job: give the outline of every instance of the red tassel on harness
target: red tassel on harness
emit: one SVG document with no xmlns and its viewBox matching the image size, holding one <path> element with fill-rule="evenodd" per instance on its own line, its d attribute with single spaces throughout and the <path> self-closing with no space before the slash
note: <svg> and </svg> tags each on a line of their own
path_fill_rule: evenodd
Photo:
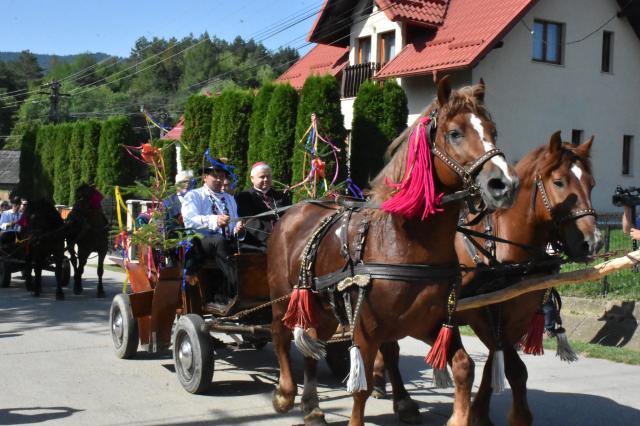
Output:
<svg viewBox="0 0 640 426">
<path fill-rule="evenodd" d="M 381 208 L 388 213 L 401 215 L 409 219 L 416 218 L 424 220 L 430 215 L 435 214 L 441 210 L 437 207 L 443 194 L 436 194 L 432 168 L 432 162 L 427 133 L 427 126 L 430 121 L 430 117 L 423 117 L 410 136 L 411 142 L 407 152 L 407 158 L 404 177 L 401 183 L 392 183 L 387 181 L 388 185 L 398 188 L 398 192 L 382 204 Z"/>
<path fill-rule="evenodd" d="M 444 323 L 434 344 L 425 359 L 425 362 L 429 364 L 434 369 L 445 369 L 447 364 L 447 352 L 452 339 L 452 326 Z"/>
<path fill-rule="evenodd" d="M 283 322 L 288 328 L 293 329 L 297 326 L 305 330 L 316 327 L 319 309 L 318 303 L 315 297 L 309 288 L 294 288 L 289 303 L 286 314 L 283 318 Z"/>
<path fill-rule="evenodd" d="M 523 337 L 522 344 L 522 349 L 524 353 L 534 355 L 543 355 L 544 351 L 542 341 L 543 341 L 544 325 L 544 316 L 543 312 L 539 311 L 533 315 L 527 334 Z"/>
</svg>

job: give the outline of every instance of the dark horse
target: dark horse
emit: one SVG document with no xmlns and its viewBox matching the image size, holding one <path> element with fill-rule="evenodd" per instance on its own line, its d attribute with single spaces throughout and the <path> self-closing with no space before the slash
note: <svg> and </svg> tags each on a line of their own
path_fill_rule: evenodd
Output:
<svg viewBox="0 0 640 426">
<path fill-rule="evenodd" d="M 532 151 L 515 165 L 522 187 L 512 208 L 498 211 L 492 215 L 492 235 L 514 242 L 522 246 L 496 242 L 496 259 L 502 263 L 522 263 L 542 256 L 548 244 L 557 244 L 570 257 L 582 259 L 595 253 L 601 245 L 600 237 L 591 203 L 591 191 L 595 183 L 591 173 L 590 152 L 593 138 L 578 146 L 561 141 L 559 131 L 550 138 L 550 143 Z M 490 307 L 459 312 L 456 316 L 457 324 L 469 324 L 490 351 L 483 373 L 481 384 L 472 405 L 471 414 L 474 425 L 490 425 L 489 408 L 492 389 L 492 364 L 497 348 L 503 349 L 505 373 L 512 389 L 513 403 L 508 422 L 513 425 L 528 425 L 532 423 L 532 416 L 526 398 L 527 370 L 516 350 L 522 338 L 526 333 L 534 315 L 540 310 L 545 291 L 536 291 Z M 376 359 L 376 386 L 384 389 L 385 362 L 394 395 L 407 395 L 397 368 L 399 346 L 396 342 L 390 356 L 386 353 Z M 456 250 L 462 264 L 473 268 L 477 262 L 490 263 L 482 252 L 474 253 L 459 233 L 456 238 Z M 463 278 L 463 287 L 480 284 L 471 273 Z M 486 223 L 481 223 L 474 227 L 478 231 L 485 231 Z M 486 243 L 479 238 L 475 238 L 483 247 Z M 474 261 L 472 254 L 476 254 L 480 257 Z"/>
<path fill-rule="evenodd" d="M 454 245 L 455 230 L 462 201 L 444 204 L 441 211 L 423 220 L 420 215 L 407 217 L 372 208 L 353 211 L 350 216 L 353 227 L 346 226 L 345 241 L 354 241 L 364 220 L 368 220 L 368 233 L 362 250 L 358 250 L 365 266 L 370 263 L 419 267 L 426 265 L 454 272 L 446 278 L 431 276 L 417 279 L 373 278 L 368 287 L 355 328 L 354 342 L 359 348 L 363 360 L 367 391 L 353 392 L 354 401 L 350 425 L 363 425 L 366 401 L 371 391 L 374 358 L 381 344 L 410 335 L 433 345 L 447 316 L 447 300 L 459 279 L 458 263 Z M 513 200 L 518 184 L 517 176 L 494 150 L 495 127 L 483 104 L 484 83 L 452 92 L 448 81 L 446 77 L 438 83 L 437 96 L 418 123 L 406 130 L 388 149 L 395 154 L 372 183 L 372 203 L 381 203 L 392 198 L 396 192 L 389 182 L 406 182 L 407 177 L 422 167 L 430 171 L 436 193 L 450 194 L 472 186 L 488 208 L 508 207 Z M 336 212 L 339 206 L 302 203 L 290 209 L 274 228 L 268 248 L 268 278 L 272 300 L 286 297 L 298 281 L 305 247 L 321 221 Z M 280 368 L 279 382 L 273 396 L 273 405 L 277 412 L 286 412 L 293 407 L 297 388 L 292 377 L 289 353 L 292 332 L 283 322 L 287 305 L 284 300 L 273 304 L 272 334 Z M 460 337 L 455 328 L 445 361 L 451 364 L 456 388 L 451 425 L 462 425 L 468 423 L 474 363 L 462 346 Z M 313 268 L 304 270 L 319 277 L 343 269 L 345 262 L 341 249 L 340 225 L 333 224 L 320 242 Z M 306 424 L 324 424 L 324 415 L 319 407 L 316 383 L 317 356 L 305 356 L 302 409 Z M 326 293 L 318 293 L 317 327 L 305 330 L 316 339 L 327 340 L 332 336 L 338 324 L 330 305 L 331 298 Z M 416 142 L 417 138 L 409 137 L 415 128 L 418 135 L 425 124 L 430 126 L 426 132 L 431 135 L 429 144 Z M 414 162 L 407 166 L 414 150 L 423 152 L 424 163 L 434 161 L 427 166 Z M 355 258 L 360 255 L 347 245 Z M 473 129 L 485 130 L 481 136 Z"/>
<path fill-rule="evenodd" d="M 25 243 L 27 288 L 31 290 L 34 296 L 38 297 L 41 292 L 41 274 L 43 269 L 52 259 L 55 265 L 55 275 L 57 284 L 56 293 L 56 299 L 64 300 L 64 293 L 62 289 L 62 267 L 65 248 L 64 243 L 66 227 L 60 215 L 52 201 L 44 199 L 40 199 L 29 203 L 24 213 L 26 224 L 22 230 Z M 30 284 L 32 268 L 34 272 L 34 281 Z"/>
<path fill-rule="evenodd" d="M 68 250 L 71 256 L 71 261 L 74 271 L 74 294 L 79 294 L 83 291 L 82 282 L 82 275 L 89 255 L 93 252 L 98 252 L 98 265 L 97 272 L 98 276 L 97 297 L 105 297 L 102 281 L 104 269 L 104 260 L 108 250 L 108 223 L 100 206 L 101 194 L 93 187 L 87 184 L 81 184 L 76 191 L 75 202 L 67 220 L 69 227 L 67 238 Z M 76 254 L 76 245 L 78 250 Z"/>
</svg>

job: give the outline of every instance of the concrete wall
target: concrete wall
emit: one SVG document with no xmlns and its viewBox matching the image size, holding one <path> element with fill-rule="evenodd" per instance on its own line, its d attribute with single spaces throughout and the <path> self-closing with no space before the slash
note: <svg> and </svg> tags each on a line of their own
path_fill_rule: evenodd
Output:
<svg viewBox="0 0 640 426">
<path fill-rule="evenodd" d="M 473 71 L 473 83 L 483 77 L 487 85 L 486 102 L 498 127 L 500 148 L 512 159 L 518 159 L 535 147 L 547 142 L 550 134 L 562 129 L 563 139 L 570 140 L 572 128 L 584 130 L 584 139 L 593 134 L 595 139 L 592 155 L 597 186 L 593 193 L 594 207 L 601 212 L 617 211 L 611 204 L 611 195 L 616 185 L 638 185 L 640 173 L 640 150 L 636 149 L 640 141 L 640 41 L 625 18 L 616 18 L 585 40 L 564 47 L 564 60 L 562 66 L 531 61 L 533 39 L 526 26 L 519 22 L 505 37 L 503 47 L 489 52 Z M 617 13 L 616 1 L 588 0 L 542 0 L 523 18 L 526 25 L 532 29 L 534 18 L 565 23 L 565 43 L 581 39 Z M 613 73 L 601 73 L 602 31 L 613 31 Z M 632 176 L 621 176 L 623 135 L 633 135 L 632 164 Z"/>
</svg>

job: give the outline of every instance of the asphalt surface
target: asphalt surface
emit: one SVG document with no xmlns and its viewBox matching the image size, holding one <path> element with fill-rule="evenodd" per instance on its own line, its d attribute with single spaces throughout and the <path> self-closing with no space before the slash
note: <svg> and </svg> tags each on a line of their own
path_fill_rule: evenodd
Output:
<svg viewBox="0 0 640 426">
<path fill-rule="evenodd" d="M 49 273 L 45 280 L 43 297 L 37 299 L 30 297 L 15 274 L 12 287 L 0 290 L 0 424 L 131 425 L 292 425 L 302 423 L 299 407 L 284 415 L 275 414 L 271 404 L 271 393 L 277 380 L 277 362 L 270 343 L 262 350 L 225 350 L 217 354 L 213 387 L 206 395 L 190 395 L 182 389 L 173 371 L 173 361 L 169 356 L 159 358 L 140 352 L 135 360 L 119 360 L 113 353 L 108 327 L 108 311 L 112 297 L 121 290 L 122 274 L 105 271 L 106 299 L 95 299 L 95 269 L 87 268 L 84 294 L 76 296 L 68 289 L 66 301 L 55 301 L 53 280 Z M 560 362 L 552 352 L 540 357 L 524 356 L 529 372 L 529 399 L 536 425 L 640 425 L 640 367 L 584 358 L 571 365 Z M 428 346 L 411 338 L 401 341 L 401 368 L 409 391 L 420 407 L 423 424 L 440 425 L 445 423 L 451 411 L 452 389 L 438 390 L 433 387 L 430 372 L 423 360 Z M 319 390 L 321 405 L 330 424 L 347 424 L 352 400 L 322 362 L 319 374 Z M 398 425 L 390 400 L 370 400 L 367 406 L 367 425 Z M 493 398 L 492 418 L 496 426 L 505 425 L 511 399 L 509 390 Z M 487 352 L 476 338 L 464 337 L 465 345 L 476 362 L 476 384 L 479 379 Z M 297 382 L 302 383 L 301 358 L 293 348 Z"/>
</svg>

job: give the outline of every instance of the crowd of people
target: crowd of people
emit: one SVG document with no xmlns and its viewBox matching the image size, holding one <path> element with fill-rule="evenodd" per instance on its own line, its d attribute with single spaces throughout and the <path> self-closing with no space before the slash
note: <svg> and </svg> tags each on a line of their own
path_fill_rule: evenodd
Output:
<svg viewBox="0 0 640 426">
<path fill-rule="evenodd" d="M 21 224 L 20 220 L 28 203 L 26 199 L 22 199 L 19 197 L 12 197 L 10 201 L 3 201 L 0 207 L 2 211 L 0 215 L 0 231 L 20 231 Z"/>
</svg>

